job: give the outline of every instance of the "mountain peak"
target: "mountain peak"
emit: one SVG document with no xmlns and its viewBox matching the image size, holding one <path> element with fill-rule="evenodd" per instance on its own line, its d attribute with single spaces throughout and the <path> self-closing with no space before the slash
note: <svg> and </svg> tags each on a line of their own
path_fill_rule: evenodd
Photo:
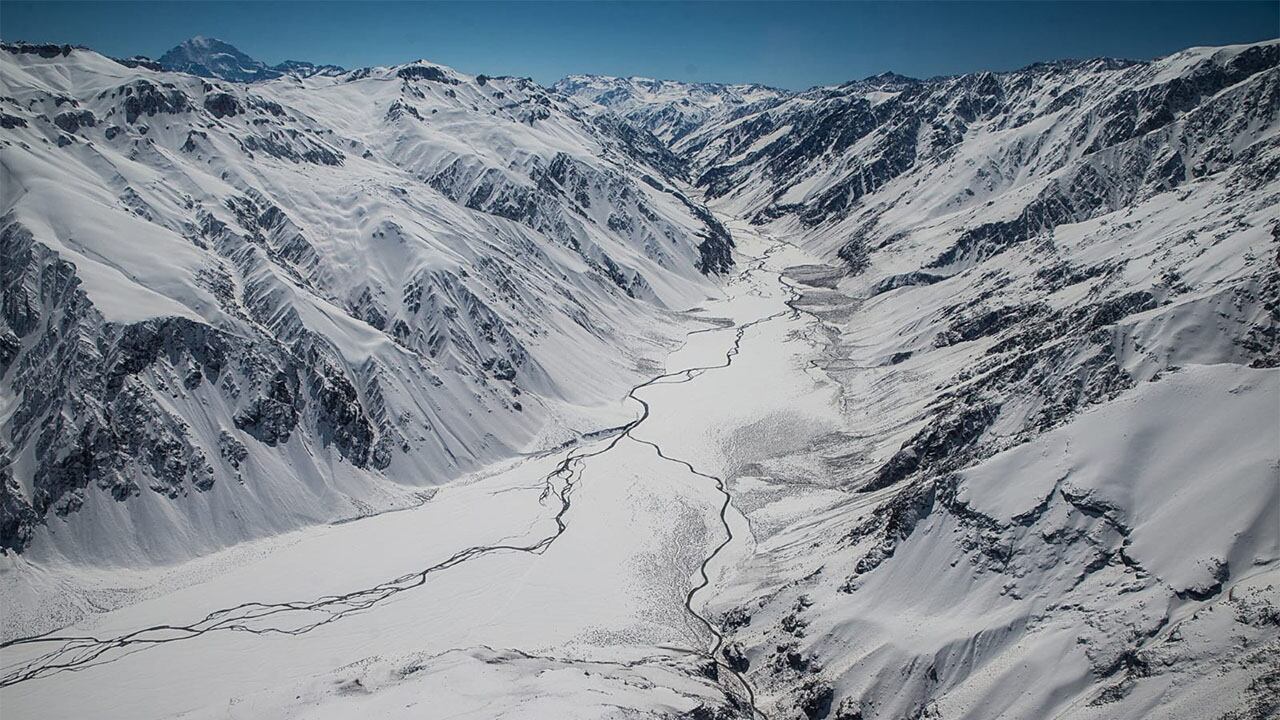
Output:
<svg viewBox="0 0 1280 720">
<path fill-rule="evenodd" d="M 174 47 L 160 57 L 159 62 L 165 69 L 235 82 L 249 82 L 280 77 L 282 73 L 247 55 L 227 42 L 201 35 L 196 35 Z"/>
<path fill-rule="evenodd" d="M 172 53 L 179 50 L 190 51 L 206 51 L 212 49 L 224 52 L 229 52 L 244 55 L 242 52 L 229 43 L 216 38 L 203 35 L 196 35 L 183 41 L 168 52 Z"/>
</svg>

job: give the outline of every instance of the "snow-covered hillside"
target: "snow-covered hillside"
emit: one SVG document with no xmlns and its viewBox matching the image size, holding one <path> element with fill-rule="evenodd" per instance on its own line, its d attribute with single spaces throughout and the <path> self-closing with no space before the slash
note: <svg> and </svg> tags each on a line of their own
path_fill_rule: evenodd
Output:
<svg viewBox="0 0 1280 720">
<path fill-rule="evenodd" d="M 14 717 L 479 717 L 896 720 L 900 718 L 1271 718 L 1280 705 L 1280 42 L 1189 50 L 1150 62 L 1092 60 L 927 80 L 888 74 L 804 92 L 575 75 L 546 90 L 527 80 L 467 75 L 426 61 L 346 72 L 302 72 L 245 85 L 167 72 L 70 48 L 15 46 L 0 54 L 3 193 L 3 538 L 0 700 Z"/>
<path fill-rule="evenodd" d="M 888 75 L 799 95 L 692 132 L 674 143 L 718 211 L 749 219 L 760 233 L 799 244 L 826 262 L 786 273 L 805 290 L 795 306 L 821 320 L 819 369 L 838 385 L 847 423 L 817 452 L 802 447 L 774 458 L 742 447 L 740 503 L 749 508 L 759 496 L 756 555 L 712 604 L 734 630 L 729 647 L 762 693 L 787 697 L 776 706 L 783 717 L 1265 717 L 1280 708 L 1275 682 L 1280 536 L 1280 42 L 1190 50 L 1148 64 L 1102 60 L 1038 65 L 1016 72 L 919 81 Z M 775 437 L 786 430 L 767 426 L 746 437 Z M 790 495 L 798 513 L 767 498 Z M 815 483 L 839 492 L 827 495 L 805 489 Z"/>
<path fill-rule="evenodd" d="M 418 501 L 417 493 L 482 464 L 618 421 L 593 409 L 619 394 L 668 340 L 667 310 L 690 307 L 715 290 L 702 273 L 726 271 L 730 264 L 726 231 L 650 162 L 641 134 L 591 120 L 527 80 L 467 76 L 429 62 L 241 86 L 123 65 L 87 50 L 13 46 L 0 53 L 3 115 L 4 410 L 5 464 L 0 538 L 7 550 L 113 562 L 190 557 L 246 538 Z"/>
</svg>

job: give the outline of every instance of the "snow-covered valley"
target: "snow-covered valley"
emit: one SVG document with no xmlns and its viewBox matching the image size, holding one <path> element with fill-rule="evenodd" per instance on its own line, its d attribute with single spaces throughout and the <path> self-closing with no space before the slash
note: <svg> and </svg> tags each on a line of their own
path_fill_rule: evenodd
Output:
<svg viewBox="0 0 1280 720">
<path fill-rule="evenodd" d="M 548 91 L 521 79 L 468 76 L 428 62 L 236 83 L 117 62 L 85 50 L 6 48 L 3 61 L 4 474 L 0 707 L 6 717 L 233 718 L 457 717 L 916 718 L 1268 718 L 1280 707 L 1280 43 L 1190 50 L 1149 64 L 1099 61 L 919 82 L 891 75 L 797 94 L 753 86 L 691 86 L 645 80 L 572 77 Z"/>
</svg>

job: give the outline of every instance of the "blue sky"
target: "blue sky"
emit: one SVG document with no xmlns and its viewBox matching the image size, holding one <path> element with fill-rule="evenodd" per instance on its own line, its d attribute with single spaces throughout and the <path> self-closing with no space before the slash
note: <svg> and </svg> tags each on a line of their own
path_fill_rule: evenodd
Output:
<svg viewBox="0 0 1280 720">
<path fill-rule="evenodd" d="M 1037 60 L 1105 56 L 1147 59 L 1193 45 L 1227 44 L 1271 39 L 1280 34 L 1280 2 L 1075 2 L 973 3 L 893 2 L 505 3 L 323 3 L 255 2 L 225 3 L 22 2 L 6 0 L 0 6 L 0 38 L 84 44 L 110 55 L 159 55 L 182 40 L 198 34 L 217 37 L 264 61 L 299 59 L 356 67 L 425 58 L 472 73 L 528 75 L 545 84 L 571 73 L 635 75 L 697 81 L 758 82 L 791 89 L 835 83 L 888 71 L 921 77 L 974 71 L 1015 69 Z"/>
</svg>

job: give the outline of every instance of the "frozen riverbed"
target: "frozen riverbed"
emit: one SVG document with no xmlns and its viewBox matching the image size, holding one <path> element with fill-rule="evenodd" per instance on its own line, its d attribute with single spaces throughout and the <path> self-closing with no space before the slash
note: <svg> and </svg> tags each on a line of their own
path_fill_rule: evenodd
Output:
<svg viewBox="0 0 1280 720">
<path fill-rule="evenodd" d="M 738 429 L 779 413 L 808 418 L 798 429 L 833 423 L 833 389 L 810 374 L 812 317 L 792 310 L 793 292 L 780 277 L 780 270 L 807 260 L 795 249 L 737 229 L 742 272 L 725 287 L 725 297 L 693 313 L 704 321 L 668 359 L 666 372 L 617 401 L 636 418 L 629 424 L 569 448 L 509 464 L 442 489 L 420 507 L 296 533 L 202 561 L 210 576 L 169 593 L 94 616 L 42 639 L 5 647 L 3 703 L 14 716 L 170 717 L 175 715 L 255 717 L 350 715 L 354 705 L 372 705 L 381 716 L 420 715 L 427 702 L 433 716 L 598 716 L 606 705 L 675 713 L 730 698 L 749 707 L 753 690 L 718 658 L 719 637 L 700 613 L 725 578 L 753 552 L 756 539 L 722 478 L 736 451 L 725 443 Z"/>
</svg>

